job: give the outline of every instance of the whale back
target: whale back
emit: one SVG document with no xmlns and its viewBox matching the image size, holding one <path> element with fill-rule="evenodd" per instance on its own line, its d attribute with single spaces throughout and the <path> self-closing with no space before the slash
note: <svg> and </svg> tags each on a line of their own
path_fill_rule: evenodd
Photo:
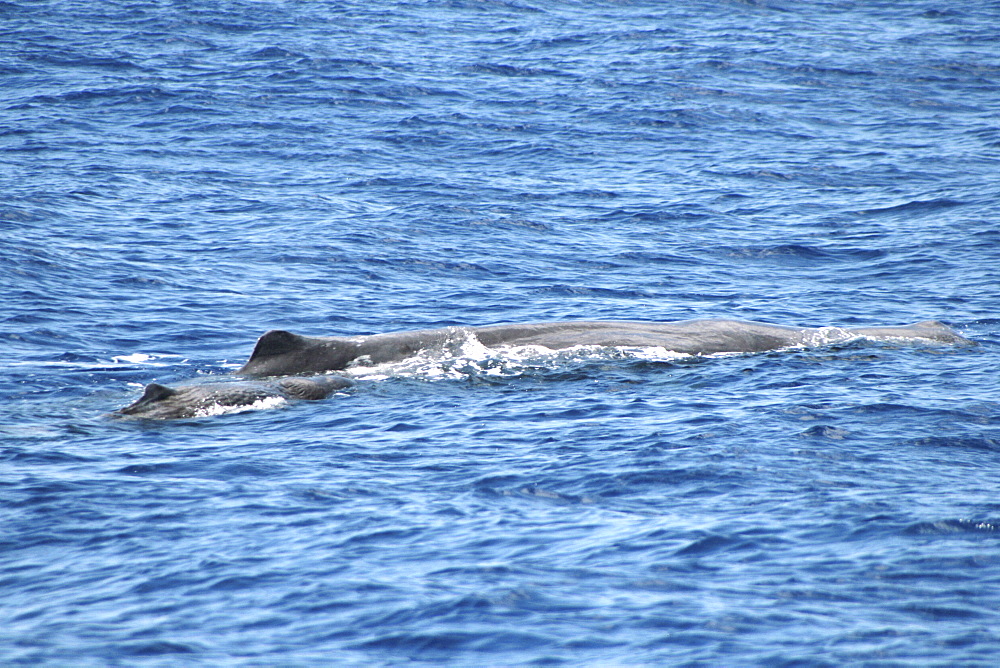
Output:
<svg viewBox="0 0 1000 668">
<path fill-rule="evenodd" d="M 244 383 L 227 383 L 186 385 L 173 388 L 154 383 L 147 385 L 142 396 L 136 402 L 115 411 L 115 415 L 152 419 L 171 419 L 196 417 L 210 413 L 213 409 L 249 406 L 259 401 L 273 397 L 285 398 L 285 392 L 262 383 L 246 382 Z"/>
<path fill-rule="evenodd" d="M 354 382 L 347 378 L 340 376 L 333 375 L 311 378 L 294 377 L 283 379 L 277 383 L 278 388 L 289 397 L 306 400 L 319 400 L 325 398 L 335 391 L 352 386 Z"/>
<path fill-rule="evenodd" d="M 819 345 L 830 342 L 828 329 L 836 330 L 843 337 L 866 337 L 876 339 L 920 339 L 959 344 L 968 341 L 940 322 L 926 321 L 904 326 L 854 328 L 850 329 L 789 327 L 759 322 L 721 319 L 698 319 L 669 322 L 619 321 L 581 321 L 547 322 L 472 327 L 462 326 L 346 337 L 305 337 L 281 330 L 269 331 L 260 337 L 250 358 L 240 373 L 252 376 L 279 376 L 313 374 L 342 370 L 352 363 L 378 364 L 400 360 L 472 336 L 488 347 L 503 345 L 538 346 L 555 350 L 581 345 L 604 346 L 657 346 L 679 353 L 696 355 L 758 352 L 802 345 Z"/>
<path fill-rule="evenodd" d="M 954 344 L 972 344 L 970 340 L 962 336 L 940 321 L 934 320 L 927 320 L 904 326 L 888 326 L 855 328 L 850 330 L 853 334 L 878 339 L 919 339 Z"/>
<path fill-rule="evenodd" d="M 116 411 L 115 415 L 152 419 L 173 419 L 198 417 L 252 406 L 270 399 L 320 400 L 325 398 L 335 391 L 351 386 L 355 382 L 341 376 L 321 376 L 314 378 L 295 377 L 272 381 L 245 381 L 225 383 L 210 383 L 185 385 L 172 388 L 154 383 L 147 385 L 142 396 L 135 402 Z"/>
</svg>

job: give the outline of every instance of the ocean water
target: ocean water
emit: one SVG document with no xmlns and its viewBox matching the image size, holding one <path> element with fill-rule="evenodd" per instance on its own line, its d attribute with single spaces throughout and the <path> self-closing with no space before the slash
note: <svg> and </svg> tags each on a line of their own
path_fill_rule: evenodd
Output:
<svg viewBox="0 0 1000 668">
<path fill-rule="evenodd" d="M 4 665 L 143 666 L 206 665 L 995 665 L 1000 649 L 1000 58 L 998 2 L 700 1 L 206 2 L 12 1 L 0 3 L 0 658 Z M 674 320 L 706 317 L 747 319 L 799 326 L 868 326 L 941 319 L 975 343 L 969 347 L 865 340 L 742 356 L 684 357 L 653 349 L 497 350 L 471 347 L 356 371 L 357 387 L 324 400 L 174 422 L 127 421 L 106 414 L 138 397 L 144 384 L 223 380 L 246 360 L 258 335 L 274 327 L 310 335 L 352 335 L 451 325 L 573 319 Z"/>
</svg>

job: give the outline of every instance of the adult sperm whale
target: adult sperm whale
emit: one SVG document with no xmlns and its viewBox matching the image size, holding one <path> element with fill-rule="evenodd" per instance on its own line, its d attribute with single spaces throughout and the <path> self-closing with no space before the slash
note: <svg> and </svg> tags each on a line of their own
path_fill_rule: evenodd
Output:
<svg viewBox="0 0 1000 668">
<path fill-rule="evenodd" d="M 670 322 L 606 321 L 581 321 L 510 324 L 475 327 L 463 326 L 345 337 L 308 337 L 274 329 L 260 337 L 250 358 L 238 373 L 253 376 L 312 374 L 344 369 L 352 364 L 376 364 L 401 360 L 432 348 L 474 337 L 485 346 L 538 346 L 551 349 L 560 349 L 580 345 L 642 347 L 662 347 L 675 352 L 694 355 L 727 352 L 757 352 L 804 345 L 817 345 L 860 337 L 883 339 L 919 339 L 950 343 L 968 342 L 941 322 L 926 321 L 904 326 L 849 328 L 799 328 L 736 320 L 689 320 Z"/>
<path fill-rule="evenodd" d="M 271 382 L 265 381 L 242 381 L 222 383 L 184 385 L 173 388 L 154 383 L 147 385 L 142 396 L 135 402 L 116 411 L 113 415 L 152 419 L 171 419 L 200 417 L 227 412 L 277 399 L 284 400 L 321 400 L 334 392 L 351 386 L 355 382 L 341 376 L 331 375 L 313 378 L 293 377 Z"/>
</svg>

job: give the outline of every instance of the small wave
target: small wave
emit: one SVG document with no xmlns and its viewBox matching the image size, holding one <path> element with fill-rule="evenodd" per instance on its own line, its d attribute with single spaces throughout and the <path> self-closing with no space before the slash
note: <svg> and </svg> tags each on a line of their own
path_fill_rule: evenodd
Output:
<svg viewBox="0 0 1000 668">
<path fill-rule="evenodd" d="M 618 289 L 566 284 L 553 284 L 533 289 L 534 294 L 579 296 L 583 295 L 591 295 L 601 297 L 617 299 L 654 298 L 654 294 L 649 291 L 641 289 Z"/>
<path fill-rule="evenodd" d="M 839 427 L 828 425 L 816 425 L 801 433 L 800 436 L 807 437 L 822 438 L 832 440 L 842 440 L 850 437 L 850 432 Z"/>
<path fill-rule="evenodd" d="M 721 535 L 711 534 L 699 538 L 679 549 L 674 553 L 678 556 L 701 556 L 723 551 L 730 551 L 744 541 Z"/>
<path fill-rule="evenodd" d="M 62 358 L 54 360 L 30 360 L 9 362 L 6 366 L 15 367 L 29 367 L 98 370 L 117 370 L 122 365 L 137 365 L 145 367 L 166 367 L 175 365 L 182 356 L 174 354 L 156 354 L 134 353 L 132 354 L 112 357 L 110 361 L 90 356 L 79 356 L 67 355 Z"/>
<path fill-rule="evenodd" d="M 154 641 L 134 643 L 122 645 L 117 648 L 117 651 L 127 656 L 144 657 L 160 657 L 175 654 L 191 654 L 199 652 L 203 649 L 200 645 L 193 643 L 180 643 L 167 640 L 158 640 Z"/>
<path fill-rule="evenodd" d="M 27 104 L 50 104 L 106 102 L 113 104 L 132 104 L 159 101 L 168 98 L 174 97 L 174 94 L 155 86 L 124 86 L 122 87 L 99 88 L 70 91 L 58 94 L 42 94 L 31 97 L 27 100 Z"/>
<path fill-rule="evenodd" d="M 479 74 L 489 74 L 510 77 L 524 77 L 543 76 L 562 75 L 563 73 L 557 70 L 541 68 L 520 67 L 503 64 L 487 63 L 481 63 L 465 68 L 469 72 Z"/>
<path fill-rule="evenodd" d="M 547 646 L 553 644 L 553 640 L 545 637 L 524 632 L 478 632 L 453 631 L 436 633 L 394 633 L 382 635 L 358 644 L 359 648 L 397 651 L 404 650 L 417 656 L 441 656 L 458 651 L 474 649 L 483 652 Z"/>
<path fill-rule="evenodd" d="M 1000 440 L 986 437 L 962 437 L 937 436 L 933 437 L 927 437 L 911 441 L 913 445 L 928 447 L 936 447 L 959 448 L 973 450 L 978 450 L 992 452 L 1000 451 Z"/>
<path fill-rule="evenodd" d="M 57 67 L 93 68 L 115 70 L 140 70 L 143 68 L 124 57 L 119 57 L 87 55 L 81 53 L 63 52 L 46 53 L 48 52 L 28 56 L 25 60 L 38 62 Z"/>
<path fill-rule="evenodd" d="M 927 200 L 917 200 L 893 206 L 867 209 L 857 212 L 863 215 L 880 215 L 898 213 L 927 213 L 939 210 L 963 205 L 965 202 L 943 198 L 939 199 Z"/>
<path fill-rule="evenodd" d="M 659 251 L 629 251 L 616 254 L 615 259 L 631 261 L 642 264 L 657 265 L 683 265 L 696 266 L 700 264 L 700 261 L 689 256 Z"/>
<path fill-rule="evenodd" d="M 935 521 L 924 521 L 911 524 L 903 529 L 903 535 L 943 535 L 966 534 L 995 534 L 1000 532 L 1000 522 L 970 520 L 972 519 L 950 519 Z"/>
<path fill-rule="evenodd" d="M 304 58 L 303 54 L 288 50 L 280 47 L 272 46 L 257 50 L 250 54 L 250 59 L 263 60 L 276 60 L 292 58 Z"/>
<path fill-rule="evenodd" d="M 751 246 L 733 247 L 724 251 L 727 256 L 741 259 L 762 260 L 787 264 L 815 264 L 821 262 L 847 262 L 866 261 L 879 259 L 887 255 L 886 251 L 875 249 L 847 248 L 824 248 L 795 244 L 784 244 L 776 246 Z"/>
</svg>

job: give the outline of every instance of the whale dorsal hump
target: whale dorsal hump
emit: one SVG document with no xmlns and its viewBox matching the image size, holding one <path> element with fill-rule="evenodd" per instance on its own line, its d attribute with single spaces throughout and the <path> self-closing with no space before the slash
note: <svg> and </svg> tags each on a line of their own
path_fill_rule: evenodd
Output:
<svg viewBox="0 0 1000 668">
<path fill-rule="evenodd" d="M 284 330 L 271 330 L 262 335 L 258 340 L 249 360 L 250 362 L 259 357 L 265 357 L 289 353 L 304 347 L 304 338 Z"/>
<path fill-rule="evenodd" d="M 146 385 L 144 392 L 139 402 L 155 402 L 164 400 L 176 394 L 176 391 L 166 386 L 155 383 L 151 383 Z"/>
</svg>

